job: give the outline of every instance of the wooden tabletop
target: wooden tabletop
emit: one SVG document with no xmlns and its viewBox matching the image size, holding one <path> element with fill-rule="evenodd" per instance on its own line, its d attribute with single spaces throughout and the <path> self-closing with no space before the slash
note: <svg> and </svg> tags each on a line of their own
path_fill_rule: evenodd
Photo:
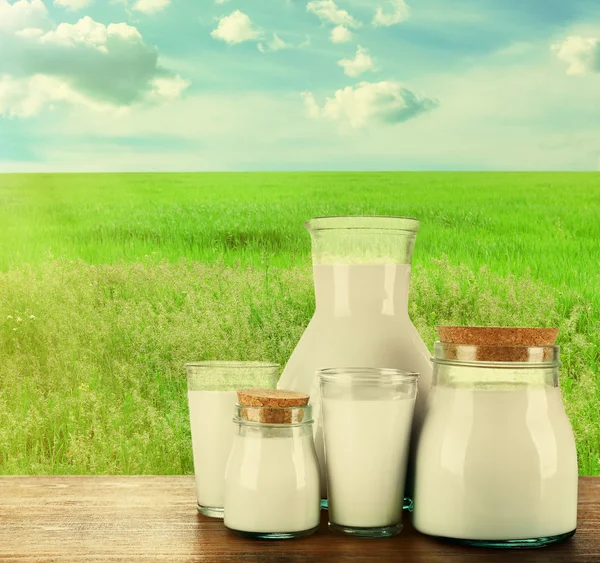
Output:
<svg viewBox="0 0 600 563">
<path fill-rule="evenodd" d="M 423 536 L 413 529 L 408 518 L 404 519 L 405 528 L 398 537 L 374 540 L 351 538 L 333 534 L 327 530 L 327 513 L 323 512 L 320 530 L 313 536 L 294 540 L 260 541 L 241 538 L 227 531 L 221 521 L 201 516 L 196 512 L 193 476 L 0 476 L 0 561 L 57 563 L 72 562 L 112 562 L 251 562 L 395 561 L 401 563 L 504 563 L 513 561 L 521 563 L 600 563 L 600 477 L 580 477 L 578 527 L 574 538 L 556 546 L 525 550 L 500 550 L 459 547 Z"/>
</svg>

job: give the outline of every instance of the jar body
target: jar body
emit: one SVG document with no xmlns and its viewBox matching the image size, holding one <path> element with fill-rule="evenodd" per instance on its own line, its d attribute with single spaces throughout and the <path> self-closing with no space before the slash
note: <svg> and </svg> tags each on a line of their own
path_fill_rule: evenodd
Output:
<svg viewBox="0 0 600 563">
<path fill-rule="evenodd" d="M 416 529 L 425 534 L 487 545 L 543 545 L 573 534 L 576 528 L 578 471 L 575 443 L 571 426 L 563 406 L 557 380 L 558 365 L 514 368 L 493 366 L 460 367 L 434 363 L 434 382 L 417 452 L 413 523 Z"/>
<path fill-rule="evenodd" d="M 319 471 L 312 434 L 312 422 L 296 426 L 280 425 L 276 427 L 258 424 L 253 425 L 239 424 L 227 465 L 225 481 L 225 510 L 224 523 L 227 528 L 251 537 L 275 539 L 305 535 L 316 530 L 320 521 L 320 490 Z"/>
</svg>

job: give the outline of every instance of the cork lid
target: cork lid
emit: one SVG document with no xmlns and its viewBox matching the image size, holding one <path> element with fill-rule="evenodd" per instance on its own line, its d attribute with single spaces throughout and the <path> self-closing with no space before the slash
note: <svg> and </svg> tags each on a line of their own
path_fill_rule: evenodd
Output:
<svg viewBox="0 0 600 563">
<path fill-rule="evenodd" d="M 309 401 L 310 395 L 294 391 L 277 389 L 250 388 L 237 391 L 240 414 L 242 418 L 251 422 L 256 422 L 278 424 L 284 424 L 301 423 L 304 418 L 304 413 Z"/>
<path fill-rule="evenodd" d="M 441 343 L 444 344 L 444 354 L 447 359 L 457 359 L 461 357 L 465 360 L 467 355 L 473 360 L 480 361 L 504 361 L 509 362 L 530 361 L 534 357 L 540 357 L 544 360 L 550 358 L 553 354 L 551 347 L 554 346 L 558 333 L 559 328 L 537 328 L 458 326 L 438 326 L 437 328 Z M 532 353 L 531 348 L 539 348 L 541 353 Z M 470 350 L 464 349 L 471 346 Z"/>
<path fill-rule="evenodd" d="M 499 327 L 465 326 L 438 326 L 437 329 L 441 342 L 486 346 L 523 346 L 534 347 L 554 345 L 558 334 L 558 328 L 533 328 Z"/>
</svg>

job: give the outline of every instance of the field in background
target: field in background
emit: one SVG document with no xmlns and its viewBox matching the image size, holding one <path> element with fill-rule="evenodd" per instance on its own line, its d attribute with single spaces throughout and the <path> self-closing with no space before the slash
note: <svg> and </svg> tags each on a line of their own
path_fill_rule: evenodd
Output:
<svg viewBox="0 0 600 563">
<path fill-rule="evenodd" d="M 0 473 L 179 473 L 192 471 L 183 364 L 187 359 L 270 359 L 284 364 L 311 315 L 314 304 L 310 268 L 310 241 L 301 224 L 312 216 L 344 214 L 410 215 L 422 221 L 414 256 L 415 269 L 411 291 L 411 316 L 429 346 L 434 341 L 436 323 L 559 325 L 563 364 L 561 386 L 577 437 L 581 474 L 600 474 L 600 175 L 596 173 L 274 173 L 270 174 L 174 174 L 0 175 Z"/>
</svg>

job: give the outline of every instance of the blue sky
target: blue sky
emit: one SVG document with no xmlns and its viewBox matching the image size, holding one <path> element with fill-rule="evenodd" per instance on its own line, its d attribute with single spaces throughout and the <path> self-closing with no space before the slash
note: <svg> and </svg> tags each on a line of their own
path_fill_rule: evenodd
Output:
<svg viewBox="0 0 600 563">
<path fill-rule="evenodd" d="M 0 171 L 273 170 L 415 170 L 595 170 L 600 168 L 600 2 L 596 0 L 419 0 L 69 0 L 0 0 Z"/>
</svg>

